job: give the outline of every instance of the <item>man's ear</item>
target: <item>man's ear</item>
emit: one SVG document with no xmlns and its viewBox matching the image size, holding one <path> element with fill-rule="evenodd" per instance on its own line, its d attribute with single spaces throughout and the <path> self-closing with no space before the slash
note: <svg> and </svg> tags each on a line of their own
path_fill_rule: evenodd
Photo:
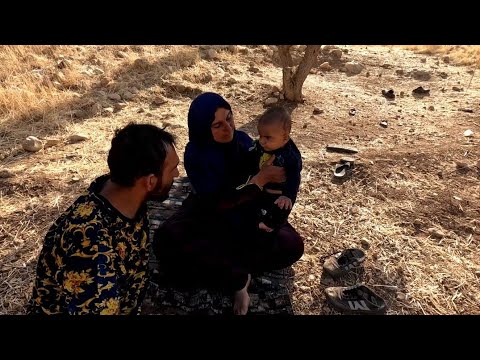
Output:
<svg viewBox="0 0 480 360">
<path fill-rule="evenodd" d="M 152 191 L 155 188 L 159 179 L 158 177 L 152 174 L 150 174 L 145 177 L 145 186 L 148 192 Z"/>
</svg>

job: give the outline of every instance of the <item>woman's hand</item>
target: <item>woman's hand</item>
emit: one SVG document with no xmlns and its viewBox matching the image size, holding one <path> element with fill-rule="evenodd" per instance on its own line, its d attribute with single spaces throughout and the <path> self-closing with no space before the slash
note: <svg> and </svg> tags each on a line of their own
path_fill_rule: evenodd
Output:
<svg viewBox="0 0 480 360">
<path fill-rule="evenodd" d="M 287 197 L 282 195 L 283 196 L 278 197 L 274 204 L 277 204 L 280 209 L 285 209 L 287 210 L 292 209 L 292 203 L 291 199 Z"/>
<path fill-rule="evenodd" d="M 261 187 L 268 183 L 281 183 L 286 181 L 286 176 L 284 167 L 273 166 L 272 164 L 275 158 L 274 154 L 262 167 L 260 171 L 251 179 L 250 183 L 253 183 Z"/>
</svg>

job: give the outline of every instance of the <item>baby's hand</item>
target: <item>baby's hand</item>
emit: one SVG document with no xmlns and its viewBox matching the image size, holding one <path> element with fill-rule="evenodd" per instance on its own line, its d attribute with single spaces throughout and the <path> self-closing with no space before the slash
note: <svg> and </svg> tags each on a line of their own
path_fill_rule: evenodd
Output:
<svg viewBox="0 0 480 360">
<path fill-rule="evenodd" d="M 292 209 L 292 203 L 291 199 L 287 197 L 282 195 L 283 196 L 278 197 L 276 201 L 275 200 L 275 204 L 277 204 L 280 209 Z"/>
<path fill-rule="evenodd" d="M 271 232 L 274 230 L 264 224 L 265 223 L 261 222 L 259 224 L 259 229 L 263 230 L 267 232 Z"/>
</svg>

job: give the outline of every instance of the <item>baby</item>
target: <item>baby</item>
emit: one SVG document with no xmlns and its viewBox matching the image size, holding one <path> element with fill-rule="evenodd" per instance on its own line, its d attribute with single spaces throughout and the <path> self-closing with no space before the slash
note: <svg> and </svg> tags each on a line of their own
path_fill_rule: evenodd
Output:
<svg viewBox="0 0 480 360">
<path fill-rule="evenodd" d="M 264 186 L 263 193 L 258 205 L 258 211 L 259 229 L 270 232 L 285 223 L 296 199 L 301 179 L 302 161 L 300 152 L 293 141 L 290 137 L 291 125 L 291 115 L 282 107 L 272 107 L 265 111 L 259 119 L 258 126 L 259 140 L 255 141 L 253 146 L 249 150 L 248 160 L 252 174 L 257 173 L 260 168 L 274 155 L 273 165 L 285 168 L 286 176 L 286 182 L 280 184 L 276 183 L 269 183 Z"/>
</svg>

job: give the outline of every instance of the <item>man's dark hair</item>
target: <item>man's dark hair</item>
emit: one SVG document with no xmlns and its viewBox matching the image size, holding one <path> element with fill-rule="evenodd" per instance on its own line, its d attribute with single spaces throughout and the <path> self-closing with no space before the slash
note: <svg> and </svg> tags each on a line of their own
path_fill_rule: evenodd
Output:
<svg viewBox="0 0 480 360">
<path fill-rule="evenodd" d="M 119 185 L 128 186 L 133 186 L 137 178 L 151 174 L 161 174 L 164 161 L 166 157 L 168 146 L 173 146 L 175 142 L 173 135 L 154 125 L 131 123 L 121 129 L 117 129 L 111 143 L 111 148 L 109 152 L 107 161 L 110 171 L 111 180 Z"/>
<path fill-rule="evenodd" d="M 279 123 L 282 124 L 284 130 L 288 133 L 290 133 L 291 127 L 291 123 L 292 123 L 290 115 L 286 109 L 280 106 L 276 106 L 270 108 L 262 114 L 258 121 L 258 125 L 267 125 L 275 123 Z"/>
</svg>

